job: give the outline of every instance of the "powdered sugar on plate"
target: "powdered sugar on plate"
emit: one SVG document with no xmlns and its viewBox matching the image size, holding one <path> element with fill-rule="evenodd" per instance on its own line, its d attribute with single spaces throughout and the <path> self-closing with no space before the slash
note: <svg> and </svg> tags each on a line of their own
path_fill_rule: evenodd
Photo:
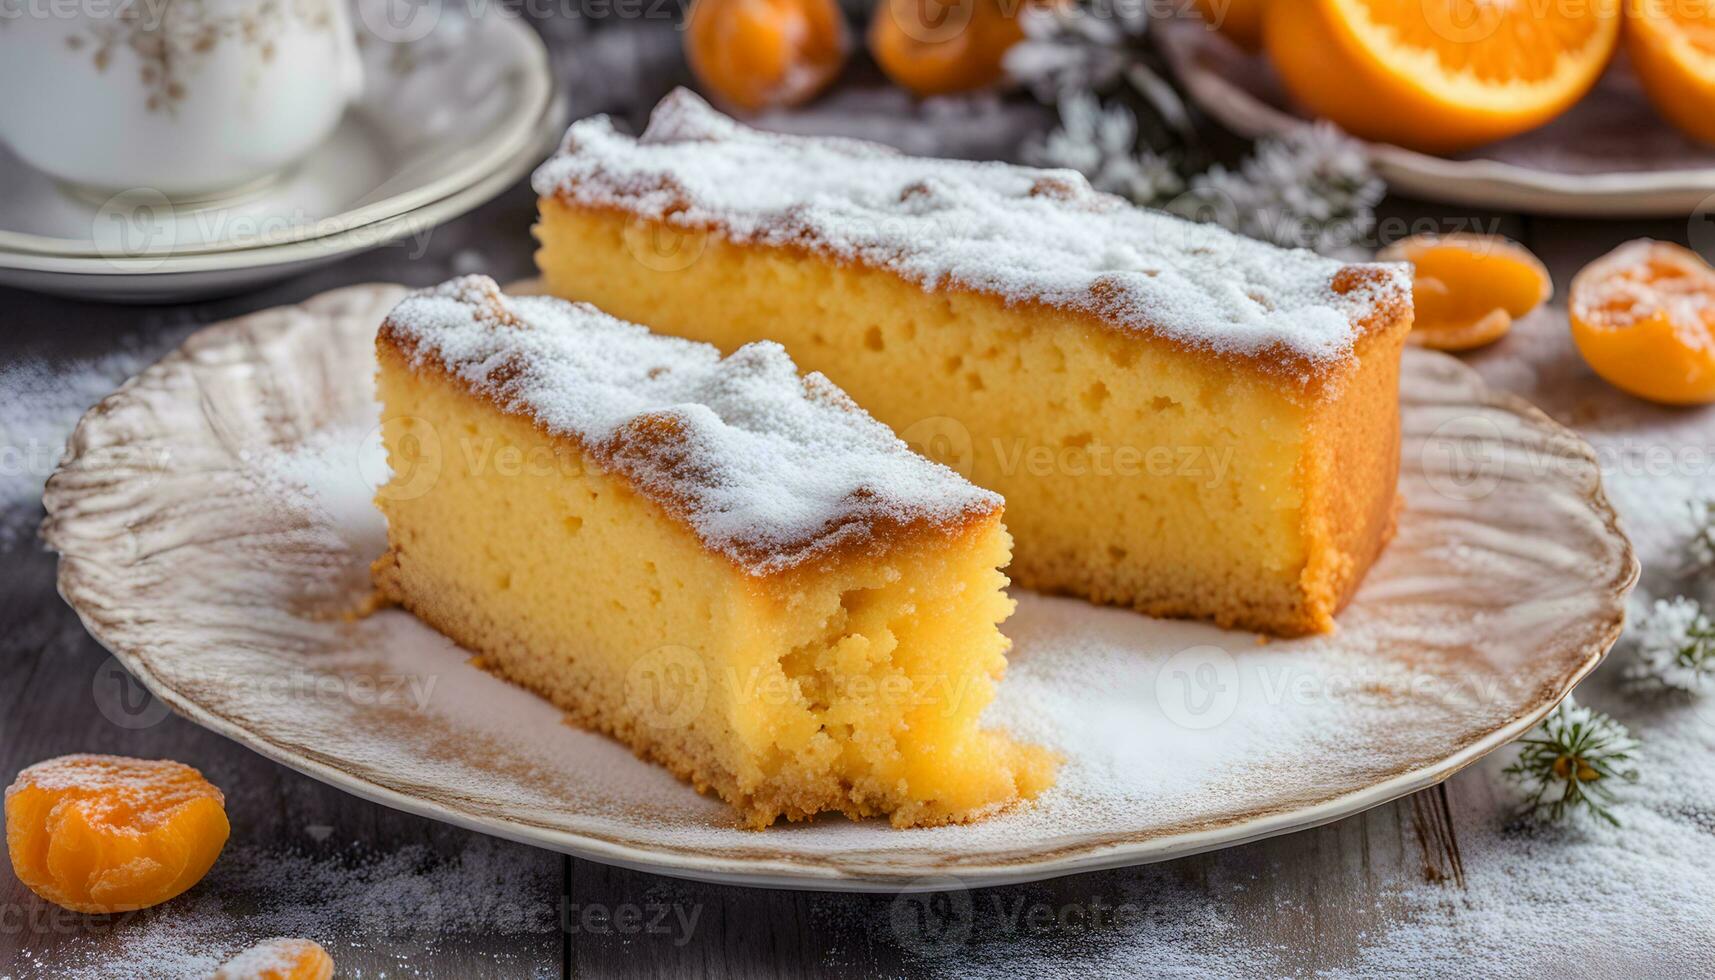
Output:
<svg viewBox="0 0 1715 980">
<path fill-rule="evenodd" d="M 1372 264 L 1341 284 L 1342 264 L 1302 250 L 1286 251 L 1202 224 L 1135 207 L 1095 190 L 1076 172 L 910 157 L 880 145 L 844 139 L 794 137 L 761 133 L 725 117 L 684 89 L 662 101 L 641 138 L 620 134 L 605 116 L 573 124 L 559 153 L 538 169 L 532 182 L 537 193 L 592 207 L 616 208 L 685 227 L 713 227 L 736 242 L 811 248 L 832 256 L 888 269 L 930 290 L 959 287 L 996 295 L 1010 303 L 1035 302 L 1092 312 L 1119 327 L 1150 333 L 1196 349 L 1265 358 L 1303 376 L 1317 375 L 1347 360 L 1367 319 L 1410 307 L 1409 278 L 1404 265 Z"/>
<path fill-rule="evenodd" d="M 663 337 L 590 307 L 549 297 L 505 297 L 491 279 L 472 275 L 408 296 L 389 316 L 381 331 L 409 355 L 415 367 L 429 363 L 460 378 L 474 390 L 580 444 L 598 464 L 625 476 L 646 496 L 686 520 L 704 543 L 759 576 L 784 570 L 845 544 L 868 542 L 889 531 L 915 524 L 953 526 L 1000 508 L 1000 496 L 974 487 L 953 470 L 919 456 L 818 372 L 802 377 L 780 344 L 750 343 L 723 359 L 713 345 Z"/>
</svg>

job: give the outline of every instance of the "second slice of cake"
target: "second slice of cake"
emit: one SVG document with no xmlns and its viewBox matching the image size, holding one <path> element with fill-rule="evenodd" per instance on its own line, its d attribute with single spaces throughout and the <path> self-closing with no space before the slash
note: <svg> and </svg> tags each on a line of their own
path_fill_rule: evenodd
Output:
<svg viewBox="0 0 1715 980">
<path fill-rule="evenodd" d="M 1039 792 L 1053 780 L 1051 754 L 978 726 L 1005 666 L 1006 640 L 996 627 L 1013 608 L 1003 591 L 1010 544 L 999 498 L 915 453 L 818 374 L 802 377 L 778 344 L 749 344 L 723 360 L 713 346 L 657 336 L 588 307 L 553 298 L 505 298 L 490 279 L 469 277 L 409 296 L 386 320 L 377 338 L 384 438 L 394 475 L 376 499 L 387 519 L 390 550 L 374 566 L 378 590 L 472 651 L 492 670 L 551 699 L 577 722 L 613 735 L 702 789 L 715 791 L 757 826 L 832 810 L 912 826 L 971 820 Z"/>
<path fill-rule="evenodd" d="M 1098 194 L 1077 172 L 911 157 L 858 141 L 778 136 L 741 126 L 682 90 L 659 105 L 642 137 L 625 136 L 600 116 L 573 125 L 560 152 L 538 170 L 540 265 L 549 290 L 667 332 L 731 349 L 762 337 L 779 341 L 805 368 L 821 371 L 895 432 L 1004 498 L 1017 552 L 1009 574 L 1021 586 L 1286 635 L 1329 630 L 1392 530 L 1399 463 L 1398 367 L 1413 311 L 1406 267 L 1346 263 L 1253 241 Z"/>
</svg>

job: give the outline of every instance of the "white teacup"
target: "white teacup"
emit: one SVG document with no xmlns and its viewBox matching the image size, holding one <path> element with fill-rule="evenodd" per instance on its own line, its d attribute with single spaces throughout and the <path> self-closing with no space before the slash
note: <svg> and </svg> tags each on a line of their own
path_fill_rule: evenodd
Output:
<svg viewBox="0 0 1715 980">
<path fill-rule="evenodd" d="M 0 0 L 0 137 L 27 163 L 81 190 L 101 194 L 145 187 L 179 200 L 223 195 L 263 180 L 300 159 L 329 136 L 362 86 L 362 74 L 345 0 Z"/>
</svg>

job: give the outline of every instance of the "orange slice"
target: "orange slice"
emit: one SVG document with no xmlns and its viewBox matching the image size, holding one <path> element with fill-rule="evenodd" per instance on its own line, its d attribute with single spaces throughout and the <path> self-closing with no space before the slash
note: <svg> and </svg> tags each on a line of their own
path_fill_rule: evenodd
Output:
<svg viewBox="0 0 1715 980">
<path fill-rule="evenodd" d="M 1663 117 L 1690 136 L 1715 143 L 1715 5 L 1708 0 L 1626 0 L 1626 44 L 1630 60 L 1648 97 Z"/>
<path fill-rule="evenodd" d="M 755 111 L 770 107 L 796 105 L 811 99 L 838 75 L 848 55 L 849 41 L 844 18 L 835 0 L 695 0 L 686 21 L 684 45 L 688 63 L 706 91 L 717 101 L 741 111 Z"/>
<path fill-rule="evenodd" d="M 220 853 L 230 833 L 222 794 L 194 769 L 176 762 L 96 755 L 72 755 L 39 763 L 23 770 L 5 794 L 6 835 L 9 855 L 18 879 L 41 897 L 71 910 L 88 913 L 110 913 L 146 908 L 174 898 L 201 880 Z"/>
<path fill-rule="evenodd" d="M 274 938 L 262 942 L 246 950 L 223 965 L 211 976 L 210 980 L 331 980 L 334 969 L 333 960 L 323 947 L 311 940 L 299 938 Z"/>
<path fill-rule="evenodd" d="M 1598 375 L 1625 391 L 1648 400 L 1675 405 L 1715 403 L 1715 270 L 1696 253 L 1677 245 L 1644 239 L 1627 243 L 1585 267 L 1572 281 L 1569 307 L 1572 335 L 1581 354 Z"/>
<path fill-rule="evenodd" d="M 1264 43 L 1289 92 L 1304 106 L 1360 137 L 1429 152 L 1452 152 L 1522 132 L 1552 120 L 1582 97 L 1597 80 L 1617 46 L 1620 25 L 1619 0 L 1585 0 L 1567 4 L 1510 2 L 1506 0 L 1299 0 L 1265 5 Z"/>
<path fill-rule="evenodd" d="M 1552 282 L 1546 268 L 1528 249 L 1500 236 L 1472 234 L 1416 235 L 1387 246 L 1377 257 L 1385 261 L 1406 261 L 1414 264 L 1413 292 L 1416 315 L 1409 343 L 1449 351 L 1469 350 L 1497 341 L 1509 331 L 1514 320 L 1531 312 L 1552 297 Z"/>
<path fill-rule="evenodd" d="M 1248 51 L 1257 51 L 1262 47 L 1263 18 L 1264 7 L 1269 0 L 1194 0 L 1197 10 L 1210 25 Z"/>
</svg>

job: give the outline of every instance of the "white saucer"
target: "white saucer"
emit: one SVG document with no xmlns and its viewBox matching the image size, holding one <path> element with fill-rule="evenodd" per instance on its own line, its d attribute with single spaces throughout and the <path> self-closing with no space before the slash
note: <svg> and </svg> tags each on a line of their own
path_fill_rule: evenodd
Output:
<svg viewBox="0 0 1715 980">
<path fill-rule="evenodd" d="M 357 17 L 366 75 L 365 93 L 330 140 L 289 173 L 247 194 L 198 206 L 175 204 L 149 188 L 101 199 L 68 190 L 0 149 L 0 283 L 38 290 L 117 300 L 167 300 L 240 288 L 301 272 L 307 266 L 417 233 L 476 207 L 522 177 L 550 148 L 563 122 L 564 108 L 555 103 L 547 51 L 532 28 L 515 18 L 497 13 L 472 17 L 450 6 L 424 37 L 393 44 L 368 31 Z"/>
</svg>

